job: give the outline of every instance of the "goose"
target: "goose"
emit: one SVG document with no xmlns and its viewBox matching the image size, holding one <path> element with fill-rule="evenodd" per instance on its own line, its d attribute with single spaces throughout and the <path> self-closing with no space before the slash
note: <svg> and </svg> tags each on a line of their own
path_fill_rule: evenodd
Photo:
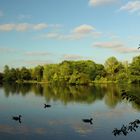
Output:
<svg viewBox="0 0 140 140">
<path fill-rule="evenodd" d="M 93 124 L 92 121 L 94 119 L 91 118 L 89 119 L 83 119 L 82 118 L 83 122 Z"/>
<path fill-rule="evenodd" d="M 21 123 L 21 117 L 23 116 L 20 115 L 18 116 L 13 116 L 12 119 L 16 121 L 20 121 L 18 122 Z"/>
<path fill-rule="evenodd" d="M 48 108 L 52 106 L 48 104 L 44 104 L 44 108 Z"/>
</svg>

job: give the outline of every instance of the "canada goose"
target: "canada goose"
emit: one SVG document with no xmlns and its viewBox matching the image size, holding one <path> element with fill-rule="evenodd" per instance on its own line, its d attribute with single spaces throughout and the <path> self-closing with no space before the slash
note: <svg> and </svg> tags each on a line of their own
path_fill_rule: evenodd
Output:
<svg viewBox="0 0 140 140">
<path fill-rule="evenodd" d="M 23 116 L 20 115 L 18 116 L 13 116 L 12 119 L 16 121 L 20 121 L 18 122 L 21 123 L 21 117 Z"/>
<path fill-rule="evenodd" d="M 48 104 L 44 104 L 44 108 L 48 108 L 52 106 Z"/>
<path fill-rule="evenodd" d="M 89 119 L 83 119 L 82 118 L 83 122 L 93 124 L 92 121 L 94 119 L 91 118 Z"/>
</svg>

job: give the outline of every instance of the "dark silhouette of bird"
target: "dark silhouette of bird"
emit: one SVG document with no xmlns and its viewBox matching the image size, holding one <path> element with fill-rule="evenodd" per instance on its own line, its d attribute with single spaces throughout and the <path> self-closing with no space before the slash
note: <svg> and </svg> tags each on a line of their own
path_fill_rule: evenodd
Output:
<svg viewBox="0 0 140 140">
<path fill-rule="evenodd" d="M 91 118 L 89 119 L 82 119 L 83 122 L 93 124 L 92 121 L 94 119 Z"/>
<path fill-rule="evenodd" d="M 48 108 L 52 106 L 48 104 L 44 104 L 44 108 Z"/>
<path fill-rule="evenodd" d="M 13 116 L 12 119 L 16 121 L 20 121 L 18 122 L 21 123 L 21 117 L 23 116 L 20 115 L 18 116 Z"/>
</svg>

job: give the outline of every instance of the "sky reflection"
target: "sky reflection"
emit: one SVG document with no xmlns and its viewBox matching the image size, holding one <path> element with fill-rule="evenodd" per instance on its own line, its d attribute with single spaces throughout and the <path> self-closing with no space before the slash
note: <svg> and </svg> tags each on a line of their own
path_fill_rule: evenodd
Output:
<svg viewBox="0 0 140 140">
<path fill-rule="evenodd" d="M 85 139 L 90 140 L 94 138 L 101 140 L 108 139 L 125 139 L 129 140 L 132 138 L 132 134 L 135 140 L 140 134 L 139 128 L 136 133 L 130 134 L 127 138 L 120 136 L 114 137 L 111 131 L 115 128 L 120 128 L 123 124 L 127 124 L 132 121 L 139 118 L 139 106 L 134 108 L 134 103 L 122 100 L 119 92 L 121 88 L 114 86 L 109 86 L 82 87 L 66 87 L 64 90 L 64 87 L 52 87 L 42 86 L 41 94 L 35 85 L 29 85 L 27 92 L 22 92 L 19 86 L 18 85 L 18 93 L 16 89 L 12 90 L 10 89 L 14 87 L 7 86 L 0 89 L 0 111 L 2 112 L 0 118 L 0 139 L 8 140 L 11 136 L 11 139 L 40 139 L 38 140 L 46 139 L 55 140 L 59 139 L 63 140 L 68 139 L 79 140 L 83 140 Z M 12 116 L 22 114 L 22 123 L 20 124 L 12 120 Z M 82 121 L 82 119 L 88 119 L 93 117 L 93 125 L 87 124 Z M 51 104 L 51 108 L 44 109 L 44 103 L 48 103 Z M 111 101 L 111 104 L 107 103 Z M 115 90 L 115 95 L 113 94 Z M 17 88 L 15 85 L 14 88 Z M 136 90 L 138 90 L 138 86 Z M 63 94 L 63 90 L 65 91 Z M 112 101 L 112 99 L 116 99 Z"/>
</svg>

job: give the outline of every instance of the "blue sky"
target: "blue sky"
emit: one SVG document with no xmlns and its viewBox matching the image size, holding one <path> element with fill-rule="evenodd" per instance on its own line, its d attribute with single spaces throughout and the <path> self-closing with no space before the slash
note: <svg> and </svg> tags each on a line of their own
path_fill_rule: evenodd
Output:
<svg viewBox="0 0 140 140">
<path fill-rule="evenodd" d="M 58 63 L 64 60 L 85 60 L 90 59 L 98 63 L 104 63 L 107 58 L 111 56 L 115 56 L 119 61 L 123 61 L 127 60 L 130 62 L 134 56 L 140 55 L 140 52 L 137 48 L 140 41 L 140 0 L 0 0 L 0 66 L 0 70 L 2 70 L 5 64 L 9 65 L 11 67 L 20 67 L 24 66 L 31 67 L 41 64 L 54 63 Z"/>
</svg>

